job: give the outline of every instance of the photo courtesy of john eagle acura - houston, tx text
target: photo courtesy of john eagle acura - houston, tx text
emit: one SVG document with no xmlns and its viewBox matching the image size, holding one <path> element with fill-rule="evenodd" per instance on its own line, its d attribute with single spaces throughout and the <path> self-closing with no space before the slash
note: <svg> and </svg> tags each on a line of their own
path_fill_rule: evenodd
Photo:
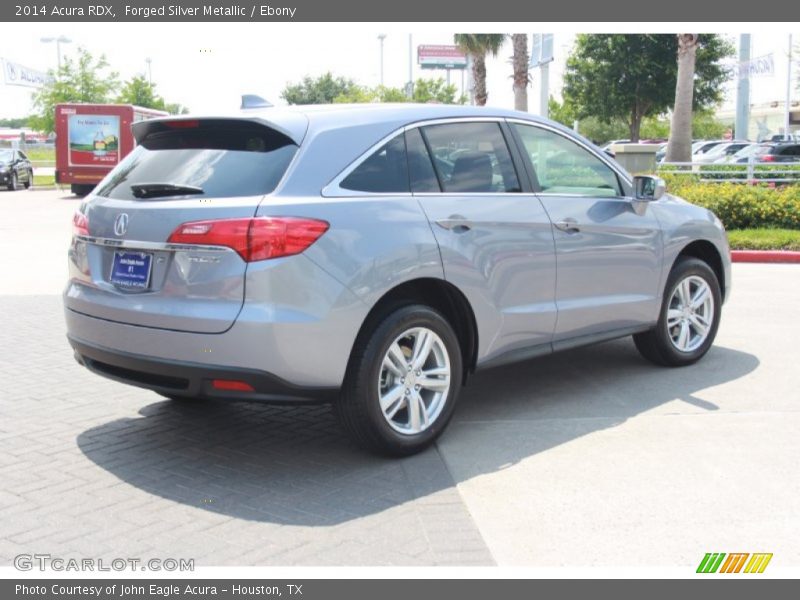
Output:
<svg viewBox="0 0 800 600">
<path fill-rule="evenodd" d="M 68 282 L 63 295 L 69 341 L 80 364 L 102 376 L 149 389 L 176 401 L 210 398 L 279 402 L 331 402 L 344 430 L 361 446 L 385 454 L 406 455 L 422 450 L 442 433 L 456 408 L 459 392 L 474 370 L 632 334 L 640 354 L 658 365 L 681 367 L 703 358 L 714 340 L 732 281 L 725 229 L 712 212 L 666 193 L 663 180 L 648 176 L 631 177 L 614 160 L 579 135 L 555 123 L 516 111 L 466 106 L 388 104 L 248 108 L 227 117 L 162 117 L 133 124 L 137 147 L 87 196 L 74 216 Z"/>
</svg>

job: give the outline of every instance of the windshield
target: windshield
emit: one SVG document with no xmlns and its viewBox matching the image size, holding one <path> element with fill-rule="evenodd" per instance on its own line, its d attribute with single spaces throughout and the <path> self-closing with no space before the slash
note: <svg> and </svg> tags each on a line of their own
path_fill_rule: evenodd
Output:
<svg viewBox="0 0 800 600">
<path fill-rule="evenodd" d="M 191 127 L 166 128 L 146 136 L 137 148 L 120 163 L 97 188 L 96 195 L 119 199 L 144 199 L 177 197 L 210 198 L 251 196 L 268 194 L 274 190 L 295 154 L 297 147 L 287 136 L 254 122 L 197 122 Z"/>
<path fill-rule="evenodd" d="M 7 162 L 12 160 L 12 151 L 10 150 L 0 150 L 0 162 Z"/>
</svg>

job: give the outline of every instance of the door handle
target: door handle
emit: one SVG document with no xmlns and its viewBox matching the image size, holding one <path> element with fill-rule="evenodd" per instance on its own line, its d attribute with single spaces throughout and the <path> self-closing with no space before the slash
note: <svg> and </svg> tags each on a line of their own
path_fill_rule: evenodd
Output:
<svg viewBox="0 0 800 600">
<path fill-rule="evenodd" d="M 455 233 L 463 233 L 468 231 L 471 229 L 471 225 L 468 220 L 461 218 L 451 218 L 447 219 L 436 220 L 436 224 L 444 229 L 453 231 Z"/>
<path fill-rule="evenodd" d="M 567 218 L 553 224 L 556 228 L 562 231 L 569 233 L 576 233 L 580 231 L 580 229 L 576 220 L 572 218 Z"/>
</svg>

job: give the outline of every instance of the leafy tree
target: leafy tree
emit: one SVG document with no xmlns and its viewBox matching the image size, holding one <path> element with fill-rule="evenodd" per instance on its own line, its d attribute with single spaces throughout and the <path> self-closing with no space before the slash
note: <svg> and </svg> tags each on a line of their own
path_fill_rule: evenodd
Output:
<svg viewBox="0 0 800 600">
<path fill-rule="evenodd" d="M 454 41 L 461 51 L 469 55 L 472 60 L 472 71 L 474 86 L 475 103 L 479 106 L 484 106 L 488 98 L 488 93 L 486 87 L 486 55 L 496 56 L 504 42 L 506 36 L 502 34 L 454 34 Z"/>
<path fill-rule="evenodd" d="M 24 117 L 20 118 L 6 118 L 0 119 L 0 127 L 17 128 L 23 128 L 28 126 L 28 117 Z"/>
<path fill-rule="evenodd" d="M 337 97 L 350 95 L 357 92 L 358 85 L 353 80 L 342 77 L 334 77 L 332 73 L 328 72 L 317 78 L 306 76 L 299 84 L 288 84 L 281 93 L 281 97 L 289 104 L 297 105 L 306 104 L 332 104 Z"/>
<path fill-rule="evenodd" d="M 165 111 L 171 114 L 187 114 L 190 109 L 178 103 L 167 103 L 162 96 L 156 94 L 155 89 L 156 85 L 151 83 L 142 75 L 136 75 L 122 85 L 123 86 L 115 101 L 121 104 L 131 104 L 142 107 Z"/>
<path fill-rule="evenodd" d="M 48 133 L 54 131 L 54 108 L 57 103 L 107 103 L 118 84 L 118 73 L 108 71 L 108 63 L 104 54 L 95 59 L 84 47 L 78 47 L 76 60 L 66 57 L 54 78 L 33 94 L 33 105 L 36 113 L 29 118 L 29 125 L 35 130 Z"/>
<path fill-rule="evenodd" d="M 457 89 L 455 85 L 448 85 L 443 78 L 433 79 L 425 79 L 419 78 L 414 84 L 413 98 L 409 99 L 403 89 L 381 86 L 372 88 L 356 85 L 348 93 L 339 95 L 334 99 L 334 103 L 358 103 L 381 102 L 407 103 L 408 102 L 423 103 L 464 104 L 467 98 L 462 95 L 456 99 Z"/>
<path fill-rule="evenodd" d="M 511 61 L 513 69 L 513 86 L 515 110 L 528 112 L 528 97 L 527 88 L 530 83 L 529 66 L 530 57 L 528 50 L 528 34 L 511 34 L 513 49 L 513 53 Z"/>
<path fill-rule="evenodd" d="M 431 79 L 425 79 L 421 78 L 416 80 L 414 87 L 412 101 L 418 103 L 462 104 L 466 102 L 466 97 L 462 95 L 457 97 L 457 87 L 453 84 L 448 85 L 443 78 Z"/>
<path fill-rule="evenodd" d="M 151 108 L 159 110 L 164 110 L 166 106 L 165 100 L 160 96 L 155 93 L 155 85 L 148 82 L 148 81 L 143 75 L 137 75 L 124 83 L 120 92 L 115 101 L 121 104 L 131 104 L 146 108 Z"/>
<path fill-rule="evenodd" d="M 575 107 L 576 115 L 581 119 L 594 116 L 607 125 L 620 118 L 627 124 L 629 140 L 638 141 L 643 119 L 665 113 L 673 105 L 677 76 L 678 38 L 673 34 L 582 34 L 577 37 L 575 47 L 567 62 L 563 95 Z M 719 35 L 703 35 L 697 46 L 692 107 L 696 109 L 712 106 L 719 102 L 728 73 L 720 61 L 733 54 L 733 46 Z"/>
<path fill-rule="evenodd" d="M 582 135 L 599 144 L 603 144 L 616 139 L 628 139 L 629 129 L 627 124 L 620 118 L 614 119 L 607 123 L 603 123 L 596 117 L 577 119 L 575 109 L 567 101 L 559 102 L 551 97 L 549 104 L 549 112 L 550 118 L 572 129 L 575 120 L 579 120 L 578 130 Z M 692 129 L 696 138 L 709 139 L 720 139 L 728 127 L 716 118 L 712 109 L 704 109 L 693 112 Z M 669 137 L 670 127 L 670 119 L 663 116 L 643 118 L 640 134 L 641 139 L 665 139 Z"/>
</svg>

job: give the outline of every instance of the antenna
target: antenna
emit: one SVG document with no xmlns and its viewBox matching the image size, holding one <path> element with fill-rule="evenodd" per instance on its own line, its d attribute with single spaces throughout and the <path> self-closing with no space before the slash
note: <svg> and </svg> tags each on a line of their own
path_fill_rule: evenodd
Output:
<svg viewBox="0 0 800 600">
<path fill-rule="evenodd" d="M 272 107 L 273 104 L 261 97 L 257 95 L 251 94 L 244 94 L 240 97 L 242 98 L 241 105 L 240 109 L 250 109 Z"/>
</svg>

